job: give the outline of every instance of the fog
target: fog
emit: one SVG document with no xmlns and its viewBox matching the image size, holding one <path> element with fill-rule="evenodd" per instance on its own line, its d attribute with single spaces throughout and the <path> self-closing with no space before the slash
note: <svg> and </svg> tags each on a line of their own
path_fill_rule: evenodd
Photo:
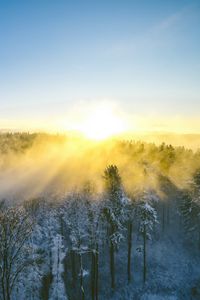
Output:
<svg viewBox="0 0 200 300">
<path fill-rule="evenodd" d="M 172 183 L 181 188 L 186 187 L 196 169 L 200 167 L 200 156 L 198 150 L 192 150 L 181 147 L 174 147 L 164 144 L 160 144 L 158 139 L 155 144 L 139 141 L 134 141 L 123 139 L 111 139 L 97 142 L 85 139 L 78 136 L 74 136 L 46 134 L 22 134 L 2 134 L 0 140 L 1 157 L 0 160 L 0 188 L 1 198 L 20 199 L 25 199 L 39 196 L 40 195 L 60 195 L 81 187 L 84 183 L 89 181 L 94 185 L 96 192 L 101 192 L 103 185 L 103 172 L 107 165 L 114 164 L 118 166 L 123 184 L 128 193 L 134 193 L 138 190 L 146 188 L 155 190 L 159 193 L 161 193 L 159 186 L 160 175 L 166 176 Z"/>
</svg>

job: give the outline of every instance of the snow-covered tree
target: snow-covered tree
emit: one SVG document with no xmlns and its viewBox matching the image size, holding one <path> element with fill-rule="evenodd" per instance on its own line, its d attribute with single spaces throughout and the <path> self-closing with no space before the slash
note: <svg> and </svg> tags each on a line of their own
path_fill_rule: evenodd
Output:
<svg viewBox="0 0 200 300">
<path fill-rule="evenodd" d="M 30 254 L 30 250 L 27 244 L 27 242 L 31 235 L 33 226 L 33 222 L 29 215 L 21 205 L 16 207 L 8 207 L 0 210 L 0 277 L 1 291 L 3 300 L 10 300 L 13 292 L 16 286 L 17 281 L 22 273 L 32 262 Z"/>
<path fill-rule="evenodd" d="M 182 217 L 183 223 L 183 227 L 186 234 L 190 234 L 194 232 L 197 228 L 198 222 L 199 207 L 192 197 L 191 193 L 188 191 L 184 191 L 181 196 L 181 204 L 179 209 Z"/>
<path fill-rule="evenodd" d="M 135 219 L 135 211 L 136 203 L 134 198 L 133 196 L 128 199 L 127 198 L 126 210 L 126 214 L 127 232 L 127 244 L 128 248 L 127 255 L 127 277 L 129 283 L 131 280 L 132 275 L 131 272 L 131 267 L 132 249 L 133 231 L 133 226 Z"/>
<path fill-rule="evenodd" d="M 198 242 L 198 246 L 200 249 L 200 173 L 196 172 L 194 176 L 191 181 L 190 181 L 188 190 L 186 190 L 182 191 L 181 198 L 181 203 L 179 207 L 179 211 L 182 218 L 184 230 L 188 238 L 189 237 Z"/>
<path fill-rule="evenodd" d="M 73 287 L 75 287 L 77 283 L 77 276 L 80 280 L 80 286 L 81 284 L 80 291 L 81 297 L 83 298 L 85 293 L 83 283 L 83 278 L 88 272 L 83 269 L 83 255 L 89 252 L 88 226 L 88 217 L 87 206 L 84 196 L 79 192 L 73 192 L 64 199 L 64 203 L 62 209 L 62 219 L 68 232 L 69 242 L 69 247 L 68 247 L 71 259 L 72 283 Z"/>
<path fill-rule="evenodd" d="M 86 183 L 82 192 L 82 196 L 85 200 L 88 217 L 87 229 L 88 235 L 88 250 L 91 255 L 91 267 L 90 274 L 91 284 L 90 282 L 91 288 L 91 296 L 92 300 L 97 300 L 98 298 L 98 293 L 99 287 L 98 289 L 99 269 L 99 250 L 105 235 L 102 229 L 101 223 L 102 219 L 101 217 L 102 207 L 101 199 L 98 198 L 94 193 L 93 188 L 91 185 L 91 183 Z"/>
<path fill-rule="evenodd" d="M 146 282 L 147 270 L 147 240 L 152 238 L 151 237 L 151 233 L 152 233 L 154 229 L 154 225 L 158 222 L 157 217 L 157 213 L 156 211 L 151 204 L 151 197 L 149 200 L 148 196 L 148 192 L 144 192 L 141 196 L 140 201 L 137 208 L 137 213 L 139 220 L 139 232 L 142 236 L 143 240 L 143 280 L 144 284 Z"/>
<path fill-rule="evenodd" d="M 104 214 L 106 218 L 108 225 L 108 233 L 110 252 L 110 262 L 111 284 L 111 288 L 114 289 L 115 287 L 115 252 L 123 236 L 124 225 L 126 217 L 125 212 L 125 207 L 127 204 L 127 198 L 125 197 L 122 185 L 121 177 L 120 177 L 118 169 L 116 165 L 111 165 L 106 168 L 104 172 L 105 190 L 105 199 Z"/>
</svg>

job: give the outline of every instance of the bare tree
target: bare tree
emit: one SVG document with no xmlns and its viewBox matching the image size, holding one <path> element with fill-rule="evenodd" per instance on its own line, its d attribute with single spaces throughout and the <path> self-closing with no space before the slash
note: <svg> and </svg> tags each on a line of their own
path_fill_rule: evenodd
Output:
<svg viewBox="0 0 200 300">
<path fill-rule="evenodd" d="M 28 254 L 27 256 L 28 247 L 26 243 L 32 231 L 32 227 L 33 223 L 27 212 L 21 207 L 13 207 L 0 210 L 0 283 L 2 294 L 3 300 L 10 300 L 12 292 L 19 276 L 27 266 L 31 263 Z"/>
</svg>

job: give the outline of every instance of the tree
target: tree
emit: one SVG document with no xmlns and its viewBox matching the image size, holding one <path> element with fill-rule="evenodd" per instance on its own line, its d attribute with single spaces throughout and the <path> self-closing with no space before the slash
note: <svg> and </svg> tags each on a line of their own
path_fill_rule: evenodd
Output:
<svg viewBox="0 0 200 300">
<path fill-rule="evenodd" d="M 135 212 L 135 200 L 133 199 L 128 201 L 126 208 L 127 214 L 126 213 L 127 219 L 127 244 L 128 248 L 127 255 L 127 277 L 129 284 L 131 280 L 131 267 L 132 249 L 133 229 L 133 224 Z"/>
<path fill-rule="evenodd" d="M 87 183 L 87 184 L 84 188 L 83 192 L 83 196 L 85 199 L 87 208 L 88 220 L 88 246 L 89 244 L 88 249 L 91 255 L 91 269 L 90 273 L 91 283 L 91 296 L 92 300 L 98 300 L 98 291 L 99 263 L 99 247 L 104 237 L 102 233 L 103 233 L 101 226 L 101 209 L 102 211 L 101 203 L 100 199 L 93 195 L 93 187 L 91 187 L 91 185 Z"/>
<path fill-rule="evenodd" d="M 137 211 L 139 219 L 139 232 L 142 236 L 143 240 L 143 280 L 144 284 L 146 282 L 147 272 L 147 240 L 151 238 L 151 234 L 154 228 L 155 223 L 157 223 L 157 214 L 156 210 L 152 207 L 150 203 L 147 202 L 147 195 L 148 194 L 144 193 L 141 198 L 141 200 L 139 204 L 138 203 Z"/>
<path fill-rule="evenodd" d="M 71 258 L 71 264 L 72 284 L 74 288 L 74 293 L 79 292 L 75 297 L 79 297 L 80 299 L 84 299 L 85 295 L 84 284 L 84 277 L 89 273 L 83 269 L 83 255 L 89 253 L 88 238 L 88 218 L 87 207 L 85 199 L 80 192 L 74 192 L 67 197 L 63 206 L 62 211 L 62 215 L 63 221 L 68 231 L 69 235 L 69 243 L 70 241 L 69 250 Z M 80 287 L 79 291 L 75 289 L 75 285 L 77 284 L 77 278 L 81 279 L 79 280 Z"/>
<path fill-rule="evenodd" d="M 191 233 L 196 227 L 196 218 L 198 217 L 198 213 L 195 208 L 194 201 L 193 201 L 191 193 L 188 191 L 183 191 L 181 195 L 181 204 L 179 209 L 182 217 L 183 223 L 183 227 L 186 233 Z"/>
<path fill-rule="evenodd" d="M 27 212 L 21 207 L 16 207 L 6 208 L 0 211 L 0 278 L 3 300 L 10 300 L 12 292 L 19 276 L 31 263 L 31 261 L 26 243 L 30 236 L 32 231 L 33 224 L 32 220 Z"/>
<path fill-rule="evenodd" d="M 114 289 L 115 287 L 115 251 L 122 237 L 123 237 L 122 232 L 124 228 L 123 227 L 125 219 L 124 210 L 126 203 L 126 199 L 124 196 L 121 179 L 117 166 L 111 165 L 106 168 L 104 172 L 105 190 L 105 199 L 106 197 L 105 203 L 104 214 L 106 218 L 108 224 L 108 228 L 110 255 L 110 264 L 111 284 L 111 288 Z"/>
<path fill-rule="evenodd" d="M 197 241 L 197 245 L 200 250 L 200 170 L 198 169 L 194 172 L 193 176 L 189 182 L 188 189 L 184 190 L 182 190 L 179 209 L 180 214 L 182 218 L 183 226 L 185 232 L 187 237 L 192 239 L 193 240 Z"/>
</svg>

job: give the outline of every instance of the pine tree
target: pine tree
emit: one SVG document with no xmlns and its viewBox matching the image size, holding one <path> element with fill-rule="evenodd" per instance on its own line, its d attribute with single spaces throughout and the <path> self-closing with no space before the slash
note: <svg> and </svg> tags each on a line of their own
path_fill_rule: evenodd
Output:
<svg viewBox="0 0 200 300">
<path fill-rule="evenodd" d="M 126 199 L 124 196 L 121 179 L 117 166 L 111 165 L 106 168 L 104 172 L 105 190 L 105 196 L 106 198 L 104 212 L 108 225 L 109 242 L 110 254 L 110 264 L 111 284 L 111 288 L 114 289 L 115 287 L 115 252 L 121 239 L 122 239 L 123 235 L 122 233 L 124 228 L 125 214 L 125 210 L 124 210 L 126 203 Z"/>
<path fill-rule="evenodd" d="M 129 198 L 129 203 L 128 201 L 126 209 L 127 211 L 127 244 L 128 248 L 127 255 L 127 277 L 129 284 L 130 282 L 132 277 L 131 270 L 131 264 L 132 248 L 133 230 L 133 225 L 135 213 L 135 200 L 132 199 L 131 201 Z"/>
<path fill-rule="evenodd" d="M 154 225 L 158 222 L 157 219 L 157 213 L 156 211 L 148 200 L 148 195 L 145 191 L 141 197 L 141 200 L 137 208 L 137 212 L 139 219 L 139 232 L 142 236 L 143 242 L 143 280 L 144 284 L 146 282 L 147 274 L 147 240 L 152 238 L 151 237 L 151 233 L 152 233 L 154 229 Z"/>
<path fill-rule="evenodd" d="M 190 238 L 196 241 L 198 241 L 197 245 L 200 249 L 200 190 L 198 185 L 195 179 L 190 183 L 190 189 L 183 191 L 181 197 L 181 204 L 179 208 L 180 214 L 182 218 L 183 226 L 185 232 L 188 238 Z"/>
</svg>

